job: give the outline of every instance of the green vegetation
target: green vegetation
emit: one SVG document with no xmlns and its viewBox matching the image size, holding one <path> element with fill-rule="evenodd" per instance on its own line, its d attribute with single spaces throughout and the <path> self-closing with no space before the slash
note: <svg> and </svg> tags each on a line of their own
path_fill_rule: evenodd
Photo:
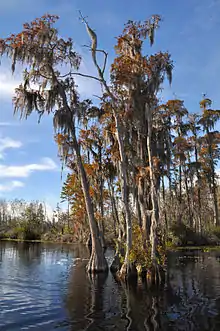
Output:
<svg viewBox="0 0 220 331">
<path fill-rule="evenodd" d="M 28 203 L 23 200 L 16 199 L 11 201 L 0 200 L 0 240 L 7 239 L 22 241 L 31 241 L 72 242 L 74 241 L 73 232 L 69 224 L 69 216 L 67 212 L 62 212 L 58 206 L 54 212 L 52 219 L 49 219 L 45 205 L 38 201 L 33 201 Z"/>
<path fill-rule="evenodd" d="M 220 116 L 220 111 L 212 108 L 212 101 L 205 95 L 198 105 L 198 109 L 186 109 L 183 100 L 174 99 L 162 104 L 158 95 L 166 78 L 171 85 L 174 66 L 169 53 L 161 51 L 155 54 L 144 54 L 146 41 L 152 46 L 161 19 L 157 14 L 143 22 L 128 21 L 116 43 L 116 55 L 107 75 L 110 79 L 108 84 L 106 79 L 107 61 L 108 53 L 97 46 L 97 36 L 86 20 L 80 15 L 91 40 L 90 50 L 93 63 L 97 72 L 96 76 L 85 75 L 80 69 L 81 56 L 74 49 L 72 38 L 62 39 L 55 26 L 58 16 L 45 15 L 28 24 L 24 24 L 23 30 L 19 33 L 0 40 L 0 54 L 11 59 L 12 74 L 19 64 L 26 66 L 22 84 L 15 90 L 14 111 L 26 118 L 35 112 L 41 117 L 46 113 L 52 116 L 60 157 L 69 169 L 69 173 L 61 194 L 63 200 L 67 200 L 70 206 L 68 232 L 71 224 L 74 237 L 77 241 L 85 241 L 90 235 L 91 255 L 87 268 L 88 272 L 105 272 L 108 268 L 104 253 L 106 242 L 115 242 L 116 253 L 113 265 L 122 280 L 137 272 L 137 268 L 145 270 L 147 277 L 155 283 L 161 282 L 164 267 L 166 247 L 185 245 L 198 245 L 219 244 L 220 221 L 219 214 L 217 165 L 220 158 L 220 134 L 216 127 Z M 13 229 L 12 237 L 27 239 L 39 239 L 45 232 L 42 210 L 40 206 L 33 212 L 33 208 L 29 206 L 21 217 L 21 221 L 6 229 L 7 234 Z M 87 79 L 94 79 L 102 85 L 102 92 L 95 107 L 90 99 L 80 100 L 74 78 L 77 74 Z M 48 225 L 52 229 L 58 225 Z M 104 61 L 99 61 L 102 55 Z M 61 227 L 64 233 L 66 227 Z"/>
</svg>

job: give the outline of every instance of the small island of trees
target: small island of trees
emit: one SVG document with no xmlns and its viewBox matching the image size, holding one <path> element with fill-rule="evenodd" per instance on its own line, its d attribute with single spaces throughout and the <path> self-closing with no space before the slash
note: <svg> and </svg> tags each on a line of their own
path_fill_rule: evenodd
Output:
<svg viewBox="0 0 220 331">
<path fill-rule="evenodd" d="M 152 45 L 161 20 L 159 15 L 155 15 L 143 22 L 128 21 L 117 41 L 115 48 L 115 58 L 108 71 L 107 61 L 108 57 L 107 51 L 101 49 L 95 32 L 81 15 L 91 42 L 89 50 L 98 75 L 92 76 L 83 73 L 80 68 L 81 56 L 74 49 L 72 38 L 63 39 L 54 26 L 59 17 L 47 14 L 29 23 L 24 24 L 22 32 L 0 40 L 0 55 L 9 57 L 13 74 L 18 64 L 25 66 L 23 81 L 15 91 L 13 101 L 15 113 L 19 113 L 25 119 L 36 111 L 40 117 L 51 113 L 60 157 L 69 170 L 61 195 L 70 205 L 70 214 L 68 218 L 69 230 L 78 241 L 91 240 L 91 255 L 87 268 L 89 273 L 104 272 L 109 268 L 104 254 L 105 246 L 110 244 L 115 246 L 115 257 L 110 269 L 122 279 L 139 273 L 148 278 L 150 282 L 158 284 L 162 281 L 165 267 L 167 246 L 195 243 L 208 244 L 212 242 L 218 243 L 219 226 L 217 165 L 219 158 L 220 134 L 216 127 L 220 114 L 219 110 L 213 109 L 211 100 L 205 95 L 198 105 L 198 109 L 185 109 L 184 100 L 173 99 L 162 104 L 158 96 L 165 80 L 172 82 L 173 64 L 170 53 L 161 51 L 155 54 L 147 54 L 143 52 Z M 103 93 L 98 96 L 98 102 L 88 99 L 81 100 L 74 80 L 77 75 L 100 82 Z M 42 208 L 38 205 L 35 219 L 39 219 Z M 25 216 L 30 221 L 27 208 Z M 99 61 L 101 55 L 104 61 Z"/>
</svg>

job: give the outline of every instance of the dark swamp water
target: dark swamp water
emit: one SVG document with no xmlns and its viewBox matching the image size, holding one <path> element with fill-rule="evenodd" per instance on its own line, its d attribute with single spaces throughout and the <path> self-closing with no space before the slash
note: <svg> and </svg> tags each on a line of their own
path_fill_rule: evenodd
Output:
<svg viewBox="0 0 220 331">
<path fill-rule="evenodd" d="M 79 257 L 88 257 L 88 251 L 83 247 L 67 245 L 66 246 L 47 244 L 29 244 L 0 242 L 0 331 L 35 330 L 91 330 L 113 330 L 117 331 L 126 330 L 138 331 L 145 330 L 196 330 L 203 331 L 220 330 L 220 251 L 209 253 L 193 252 L 169 253 L 168 260 L 168 271 L 165 289 L 158 291 L 149 291 L 144 284 L 139 283 L 137 287 L 129 289 L 115 282 L 110 272 L 107 277 L 100 276 L 91 280 L 86 275 L 84 267 L 86 260 L 80 261 Z M 111 252 L 106 252 L 110 263 Z"/>
</svg>

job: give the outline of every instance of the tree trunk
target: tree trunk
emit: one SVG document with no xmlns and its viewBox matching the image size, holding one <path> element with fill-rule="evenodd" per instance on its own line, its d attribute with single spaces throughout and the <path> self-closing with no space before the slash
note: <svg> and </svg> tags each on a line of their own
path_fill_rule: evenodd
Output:
<svg viewBox="0 0 220 331">
<path fill-rule="evenodd" d="M 92 202 L 89 191 L 89 185 L 84 167 L 82 161 L 78 143 L 75 134 L 75 130 L 72 130 L 73 147 L 76 153 L 76 157 L 77 165 L 79 172 L 81 180 L 82 187 L 84 195 L 88 217 L 90 229 L 92 243 L 91 254 L 89 262 L 87 266 L 87 271 L 91 273 L 104 272 L 108 270 L 107 262 L 105 258 L 103 249 L 100 241 L 98 225 L 95 219 L 94 214 Z"/>
<path fill-rule="evenodd" d="M 184 168 L 184 172 L 185 186 L 187 198 L 188 209 L 189 223 L 190 228 L 193 228 L 193 218 L 192 213 L 191 202 L 189 190 L 188 183 L 187 172 L 185 166 Z"/>
<path fill-rule="evenodd" d="M 135 208 L 136 218 L 137 216 L 139 226 L 142 231 L 143 222 L 142 221 L 141 212 L 140 205 L 138 197 L 138 190 L 136 186 L 135 189 L 134 195 L 136 196 L 134 196 Z"/>
<path fill-rule="evenodd" d="M 213 194 L 214 210 L 214 222 L 215 226 L 218 226 L 219 225 L 218 204 L 217 195 L 216 191 L 217 191 L 216 187 L 215 178 L 215 174 L 213 171 L 212 176 L 212 190 Z"/>
<path fill-rule="evenodd" d="M 104 182 L 102 174 L 102 148 L 103 147 L 99 146 L 99 162 L 100 180 L 100 184 L 99 182 L 100 190 L 100 201 L 99 205 L 101 216 L 100 233 L 100 238 L 102 246 L 105 250 L 106 247 L 105 242 L 104 223 L 104 212 L 103 195 L 103 190 Z"/>
<path fill-rule="evenodd" d="M 142 223 L 142 227 L 144 238 L 145 243 L 149 238 L 147 219 L 147 211 L 146 204 L 144 198 L 145 193 L 144 190 L 144 179 L 139 179 L 138 186 L 138 201 L 141 215 Z"/>
<path fill-rule="evenodd" d="M 164 175 L 162 178 L 162 192 L 163 196 L 164 212 L 165 228 L 165 235 L 167 239 L 168 231 L 169 231 L 168 226 L 167 216 L 166 203 L 166 199 L 165 190 Z"/>
<path fill-rule="evenodd" d="M 179 190 L 178 199 L 179 203 L 178 212 L 178 223 L 180 224 L 182 221 L 183 208 L 182 203 L 182 169 L 181 160 L 178 161 L 180 162 L 179 169 Z"/>
<path fill-rule="evenodd" d="M 200 173 L 198 167 L 198 152 L 196 144 L 197 140 L 197 136 L 195 136 L 195 153 L 196 169 L 197 178 L 198 182 L 197 185 L 198 189 L 197 190 L 198 198 L 199 212 L 198 210 L 199 218 L 199 222 L 198 227 L 199 233 L 202 233 L 202 223 L 201 202 L 201 178 Z"/>
<path fill-rule="evenodd" d="M 63 105 L 68 115 L 71 122 L 72 127 L 71 131 L 71 135 L 73 142 L 73 149 L 75 149 L 77 166 L 80 176 L 83 193 L 84 195 L 90 230 L 92 242 L 92 246 L 90 259 L 87 267 L 87 271 L 91 273 L 104 272 L 108 270 L 108 265 L 104 255 L 104 252 L 100 242 L 99 233 L 99 229 L 97 223 L 95 219 L 92 201 L 89 190 L 89 185 L 86 174 L 81 157 L 79 145 L 76 136 L 74 119 L 70 108 L 68 104 L 67 96 L 64 88 L 57 78 L 51 65 L 50 67 L 53 78 L 57 84 L 60 96 L 63 102 Z"/>
<path fill-rule="evenodd" d="M 131 267 L 129 259 L 130 252 L 132 245 L 132 224 L 130 211 L 129 200 L 129 190 L 127 174 L 126 157 L 125 153 L 123 140 L 122 136 L 121 127 L 119 122 L 118 115 L 115 113 L 114 115 L 116 127 L 116 134 L 119 148 L 120 156 L 120 164 L 119 162 L 120 169 L 121 185 L 122 201 L 125 213 L 126 225 L 126 250 L 125 259 L 120 271 L 120 275 L 123 277 L 127 275 L 131 272 Z"/>
<path fill-rule="evenodd" d="M 214 225 L 217 226 L 218 224 L 218 207 L 216 190 L 215 173 L 214 157 L 213 156 L 212 142 L 210 138 L 210 132 L 208 128 L 207 127 L 206 132 L 208 140 L 208 147 L 210 162 L 211 173 L 210 184 L 211 193 L 213 198 L 213 202 L 214 218 Z"/>
<path fill-rule="evenodd" d="M 161 281 L 160 269 L 158 263 L 157 257 L 158 251 L 158 246 L 157 229 L 159 222 L 159 209 L 158 198 L 159 194 L 157 182 L 154 169 L 153 160 L 152 145 L 151 141 L 152 133 L 152 110 L 146 103 L 146 110 L 148 126 L 147 141 L 147 145 L 149 164 L 150 173 L 151 197 L 152 204 L 151 223 L 150 233 L 151 255 L 151 268 L 148 272 L 148 276 L 155 284 L 159 284 Z"/>
</svg>

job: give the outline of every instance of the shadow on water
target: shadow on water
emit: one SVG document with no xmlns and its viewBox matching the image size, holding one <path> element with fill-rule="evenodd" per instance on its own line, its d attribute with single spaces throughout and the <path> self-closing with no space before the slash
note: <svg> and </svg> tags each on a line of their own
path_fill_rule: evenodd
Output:
<svg viewBox="0 0 220 331">
<path fill-rule="evenodd" d="M 109 330 L 120 331 L 124 330 L 133 331 L 155 331 L 159 330 L 170 331 L 178 330 L 193 331 L 215 331 L 220 330 L 220 252 L 203 253 L 198 251 L 194 252 L 172 252 L 168 255 L 166 283 L 162 289 L 149 288 L 145 282 L 139 281 L 128 286 L 115 280 L 110 272 L 106 275 L 88 276 L 85 271 L 85 266 L 88 260 L 89 252 L 84 246 L 73 245 L 5 243 L 0 243 L 0 331 L 37 330 L 47 330 L 74 331 L 86 330 L 90 331 Z M 109 264 L 112 257 L 112 252 L 107 249 L 106 254 Z"/>
<path fill-rule="evenodd" d="M 196 330 L 200 331 L 211 330 L 220 330 L 220 253 L 204 253 L 198 252 L 194 255 L 193 253 L 178 253 L 169 253 L 168 262 L 168 270 L 166 283 L 163 289 L 149 289 L 146 283 L 140 281 L 129 286 L 116 281 L 110 272 L 106 277 L 99 275 L 89 278 L 85 271 L 84 264 L 80 263 L 74 268 L 73 272 L 70 276 L 69 286 L 67 294 L 66 305 L 70 320 L 71 330 L 119 330 L 140 331 L 145 330 L 149 331 L 154 330 Z"/>
</svg>

